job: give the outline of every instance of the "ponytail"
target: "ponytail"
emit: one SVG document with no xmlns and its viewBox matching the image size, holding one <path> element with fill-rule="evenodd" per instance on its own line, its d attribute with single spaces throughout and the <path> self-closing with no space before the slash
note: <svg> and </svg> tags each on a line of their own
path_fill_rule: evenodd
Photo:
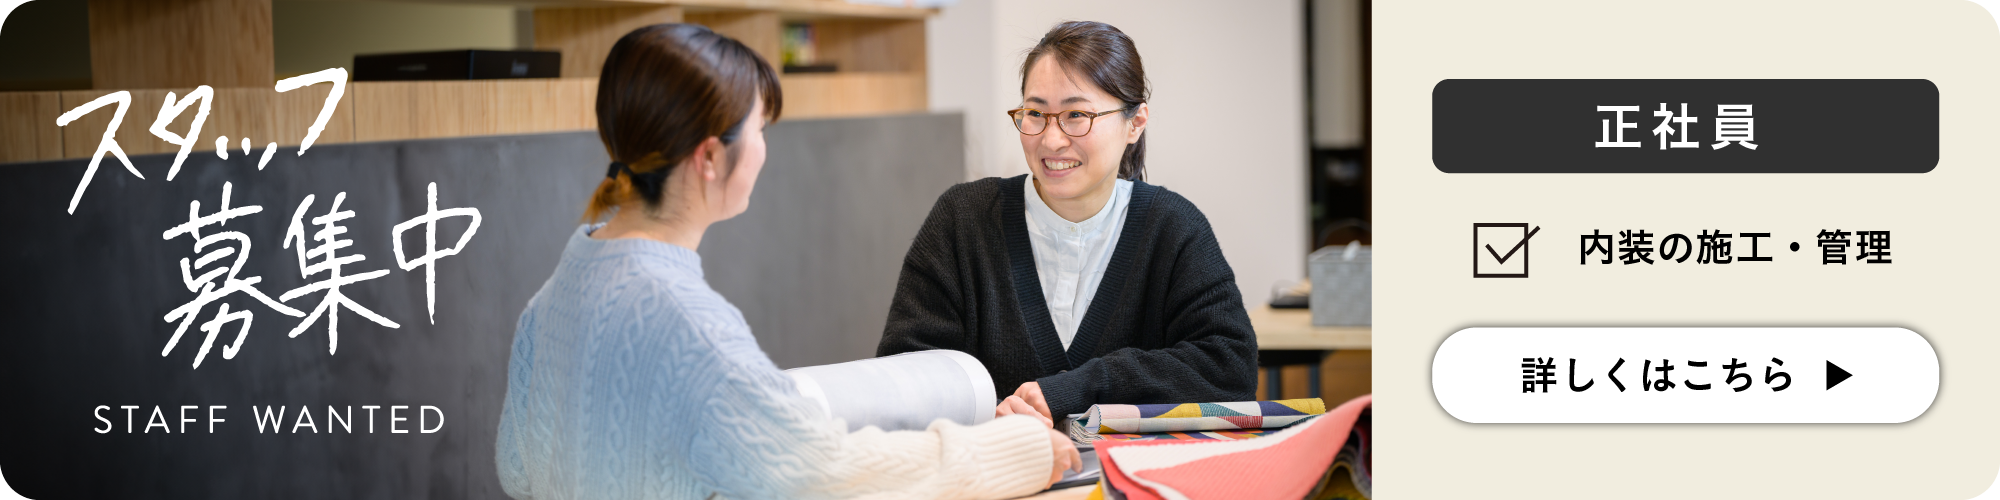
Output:
<svg viewBox="0 0 2000 500">
<path fill-rule="evenodd" d="M 633 201 L 643 201 L 648 208 L 661 205 L 665 181 L 675 166 L 693 155 L 701 143 L 714 136 L 727 145 L 735 141 L 753 108 L 762 100 L 766 123 L 776 121 L 782 109 L 782 93 L 775 69 L 744 44 L 695 24 L 661 24 L 638 28 L 619 39 L 608 53 L 598 84 L 595 107 L 598 131 L 613 164 L 594 191 L 582 216 L 585 223 L 595 222 Z"/>
<path fill-rule="evenodd" d="M 1145 165 L 1144 161 L 1145 157 L 1146 135 L 1142 132 L 1137 141 L 1127 146 L 1121 158 L 1118 173 L 1119 178 L 1136 182 L 1144 180 Z M 1126 113 L 1133 113 L 1136 109 L 1136 105 L 1133 110 Z"/>
</svg>

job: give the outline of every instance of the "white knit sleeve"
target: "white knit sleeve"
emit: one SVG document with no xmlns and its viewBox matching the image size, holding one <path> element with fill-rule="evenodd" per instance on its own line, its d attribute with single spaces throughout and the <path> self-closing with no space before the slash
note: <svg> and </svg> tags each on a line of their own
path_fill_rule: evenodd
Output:
<svg viewBox="0 0 2000 500">
<path fill-rule="evenodd" d="M 1052 454 L 1048 429 L 1035 419 L 1022 416 L 1009 416 L 975 426 L 962 426 L 947 420 L 934 421 L 926 431 L 884 432 L 870 426 L 845 437 L 844 473 L 854 478 L 885 483 L 885 497 L 958 499 L 1015 498 L 1035 493 L 1045 486 L 1052 468 Z"/>
<path fill-rule="evenodd" d="M 1037 420 L 1016 415 L 972 427 L 939 420 L 924 431 L 883 432 L 872 427 L 848 434 L 843 423 L 827 419 L 792 389 L 791 380 L 760 355 L 749 363 L 740 356 L 721 355 L 725 372 L 703 403 L 697 417 L 705 421 L 682 427 L 695 433 L 685 449 L 686 464 L 702 484 L 728 498 L 858 498 L 965 499 L 1012 498 L 1034 493 L 1044 486 L 1053 463 L 1047 429 Z M 718 346 L 722 351 L 733 351 L 744 346 Z M 708 338 L 726 344 L 739 340 Z"/>
</svg>

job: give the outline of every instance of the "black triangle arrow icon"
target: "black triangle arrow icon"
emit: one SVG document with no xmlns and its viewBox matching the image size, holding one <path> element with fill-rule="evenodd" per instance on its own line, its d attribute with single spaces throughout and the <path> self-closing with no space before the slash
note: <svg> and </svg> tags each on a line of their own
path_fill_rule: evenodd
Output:
<svg viewBox="0 0 2000 500">
<path fill-rule="evenodd" d="M 1853 375 L 1836 365 L 1829 360 L 1825 362 L 1826 374 L 1826 389 L 1830 389 L 1851 377 Z"/>
</svg>

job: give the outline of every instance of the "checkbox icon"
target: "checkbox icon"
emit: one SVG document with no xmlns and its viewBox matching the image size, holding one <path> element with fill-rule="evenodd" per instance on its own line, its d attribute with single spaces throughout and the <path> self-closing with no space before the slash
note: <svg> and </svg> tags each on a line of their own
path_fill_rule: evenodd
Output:
<svg viewBox="0 0 2000 500">
<path fill-rule="evenodd" d="M 1474 255 L 1473 274 L 1474 278 L 1527 278 L 1529 274 L 1529 240 L 1540 230 L 1538 226 L 1532 228 L 1526 223 L 1474 223 L 1473 248 Z"/>
</svg>

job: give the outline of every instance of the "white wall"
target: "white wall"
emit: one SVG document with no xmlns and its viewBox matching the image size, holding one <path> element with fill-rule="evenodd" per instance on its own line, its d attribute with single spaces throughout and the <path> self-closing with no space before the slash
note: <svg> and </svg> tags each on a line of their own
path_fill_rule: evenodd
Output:
<svg viewBox="0 0 2000 500">
<path fill-rule="evenodd" d="M 1182 0 L 1115 0 L 1093 1 L 1031 0 L 961 0 L 930 21 L 928 38 L 931 108 L 936 111 L 962 111 L 967 119 L 967 179 L 1027 173 L 1017 136 L 1002 114 L 1020 103 L 1018 72 L 1024 53 L 1053 25 L 1064 20 L 1090 20 L 1112 24 L 1134 39 L 1153 85 L 1147 179 L 1188 197 L 1207 215 L 1248 303 L 1266 302 L 1273 282 L 1303 277 L 1307 235 L 1307 153 L 1302 5 L 1298 1 L 1262 0 L 1223 3 Z"/>
</svg>

